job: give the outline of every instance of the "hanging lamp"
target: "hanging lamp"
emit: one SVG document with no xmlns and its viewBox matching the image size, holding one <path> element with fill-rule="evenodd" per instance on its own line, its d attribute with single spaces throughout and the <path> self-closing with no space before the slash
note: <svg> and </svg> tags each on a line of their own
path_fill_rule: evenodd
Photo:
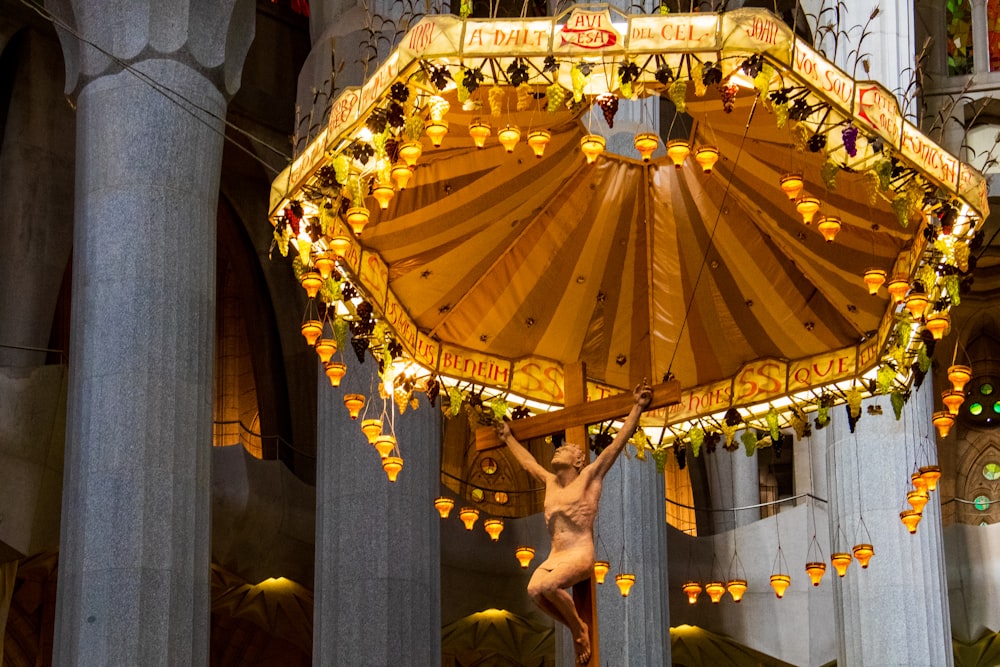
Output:
<svg viewBox="0 0 1000 667">
<path fill-rule="evenodd" d="M 922 515 L 911 509 L 900 512 L 900 519 L 910 534 L 915 534 Z"/>
<path fill-rule="evenodd" d="M 397 162 L 391 169 L 390 174 L 393 181 L 399 190 L 405 190 L 413 174 L 413 170 L 411 166 L 404 162 Z"/>
<path fill-rule="evenodd" d="M 825 562 L 820 562 L 807 562 L 805 568 L 806 572 L 810 579 L 812 584 L 814 587 L 819 586 L 826 570 L 826 566 Z"/>
<path fill-rule="evenodd" d="M 519 128 L 508 124 L 498 132 L 498 140 L 505 149 L 507 153 L 513 153 L 516 146 L 519 141 L 521 134 Z"/>
<path fill-rule="evenodd" d="M 896 305 L 904 300 L 909 289 L 909 282 L 906 276 L 896 274 L 887 284 L 887 290 L 892 299 L 893 305 Z"/>
<path fill-rule="evenodd" d="M 666 150 L 668 155 L 676 169 L 680 169 L 683 165 L 685 160 L 690 152 L 690 146 L 688 141 L 683 139 L 675 139 L 668 141 Z"/>
<path fill-rule="evenodd" d="M 919 473 L 926 483 L 928 491 L 935 491 L 937 488 L 937 483 L 941 476 L 941 471 L 939 465 L 927 465 L 919 468 Z"/>
<path fill-rule="evenodd" d="M 460 510 L 459 517 L 465 526 L 466 530 L 470 532 L 473 528 L 479 516 L 479 512 L 474 508 L 468 507 L 464 507 Z"/>
<path fill-rule="evenodd" d="M 852 551 L 854 557 L 858 562 L 862 569 L 867 569 L 870 561 L 874 554 L 874 550 L 872 545 L 867 543 L 862 543 L 854 546 Z"/>
<path fill-rule="evenodd" d="M 396 456 L 389 456 L 382 460 L 382 464 L 383 468 L 388 478 L 389 482 L 393 483 L 397 481 L 398 475 L 403 466 L 403 458 Z"/>
<path fill-rule="evenodd" d="M 952 390 L 947 390 L 942 393 L 942 402 L 947 408 L 952 415 L 958 415 L 961 406 L 965 400 L 965 395 L 964 391 L 958 391 L 951 389 Z"/>
<path fill-rule="evenodd" d="M 851 553 L 843 552 L 836 552 L 831 555 L 831 562 L 839 577 L 844 577 L 853 558 Z"/>
<path fill-rule="evenodd" d="M 688 599 L 688 604 L 696 604 L 698 598 L 702 591 L 702 588 L 699 582 L 695 581 L 689 581 L 683 584 L 682 589 Z"/>
<path fill-rule="evenodd" d="M 730 594 L 734 602 L 739 603 L 747 590 L 747 581 L 744 579 L 737 579 L 739 578 L 729 580 L 726 585 L 726 589 Z"/>
<path fill-rule="evenodd" d="M 717 604 L 721 601 L 722 597 L 726 591 L 725 585 L 719 581 L 711 581 L 705 585 L 705 591 L 709 596 L 712 603 Z"/>
<path fill-rule="evenodd" d="M 435 498 L 434 505 L 435 509 L 437 510 L 441 519 L 446 519 L 449 517 L 450 513 L 454 506 L 454 500 L 448 497 L 442 497 Z"/>
<path fill-rule="evenodd" d="M 953 391 L 963 391 L 965 386 L 972 376 L 972 370 L 970 366 L 962 365 L 953 365 L 948 368 L 948 380 L 952 383 Z"/>
<path fill-rule="evenodd" d="M 389 204 L 396 194 L 391 183 L 381 181 L 377 181 L 372 188 L 372 196 L 378 201 L 380 209 L 384 210 L 388 209 Z"/>
<path fill-rule="evenodd" d="M 349 237 L 342 235 L 337 235 L 330 240 L 329 243 L 330 252 L 338 259 L 343 258 L 351 248 L 352 242 Z"/>
<path fill-rule="evenodd" d="M 391 434 L 382 434 L 376 437 L 374 444 L 375 448 L 383 460 L 389 456 L 397 444 L 395 436 Z"/>
<path fill-rule="evenodd" d="M 449 125 L 448 121 L 443 120 L 432 120 L 427 123 L 425 127 L 425 132 L 431 140 L 434 147 L 440 147 L 444 137 L 447 134 Z"/>
<path fill-rule="evenodd" d="M 817 225 L 817 229 L 821 234 L 827 243 L 832 243 L 842 228 L 842 224 L 839 218 L 835 216 L 824 216 Z"/>
<path fill-rule="evenodd" d="M 935 312 L 927 317 L 924 326 L 931 333 L 933 340 L 942 340 L 949 330 L 950 324 L 950 318 L 947 312 Z"/>
<path fill-rule="evenodd" d="M 814 218 L 820 207 L 820 203 L 817 198 L 809 196 L 799 196 L 795 202 L 796 210 L 802 217 L 804 225 L 810 225 Z"/>
<path fill-rule="evenodd" d="M 778 599 L 783 598 L 785 592 L 790 584 L 790 577 L 788 574 L 780 573 L 770 575 L 770 583 Z"/>
<path fill-rule="evenodd" d="M 411 140 L 401 144 L 398 150 L 398 155 L 405 163 L 410 168 L 414 167 L 417 161 L 422 154 L 422 146 L 420 142 Z"/>
<path fill-rule="evenodd" d="M 308 345 L 314 346 L 317 340 L 321 334 L 323 329 L 321 320 L 315 319 L 308 319 L 302 323 L 300 330 Z"/>
<path fill-rule="evenodd" d="M 628 597 L 631 590 L 635 582 L 636 578 L 635 574 L 629 573 L 620 573 L 616 575 L 616 583 L 621 593 L 622 597 Z"/>
<path fill-rule="evenodd" d="M 878 268 L 868 268 L 863 275 L 863 280 L 871 296 L 877 296 L 880 287 L 885 283 L 886 277 L 886 271 Z"/>
<path fill-rule="evenodd" d="M 515 555 L 522 569 L 527 569 L 534 556 L 535 552 L 534 548 L 529 546 L 518 546 L 515 551 Z"/>
<path fill-rule="evenodd" d="M 323 282 L 321 275 L 318 271 L 305 271 L 300 278 L 300 283 L 310 299 L 315 298 Z"/>
<path fill-rule="evenodd" d="M 648 132 L 636 134 L 633 144 L 635 148 L 639 153 L 643 162 L 648 162 L 659 145 L 659 137 L 656 133 Z"/>
<path fill-rule="evenodd" d="M 381 435 L 383 423 L 381 418 L 363 419 L 360 427 L 362 432 L 366 437 L 369 443 L 373 445 L 376 443 L 377 438 Z"/>
<path fill-rule="evenodd" d="M 943 411 L 937 411 L 933 413 L 932 422 L 941 438 L 947 437 L 956 420 L 955 415 L 951 414 L 947 409 Z"/>
<path fill-rule="evenodd" d="M 338 387 L 346 373 L 346 363 L 336 361 L 324 362 L 325 373 L 329 380 L 332 387 Z"/>
<path fill-rule="evenodd" d="M 493 542 L 497 542 L 504 527 L 504 523 L 502 519 L 498 518 L 493 518 L 485 520 L 484 524 L 484 529 L 490 537 Z"/>
<path fill-rule="evenodd" d="M 546 130 L 537 130 L 529 132 L 527 142 L 537 158 L 542 158 L 545 150 L 551 139 L 551 133 Z"/>
<path fill-rule="evenodd" d="M 370 219 L 370 212 L 365 206 L 356 206 L 348 209 L 346 213 L 347 222 L 356 236 L 360 236 Z"/>
<path fill-rule="evenodd" d="M 610 563 L 605 560 L 596 560 L 593 567 L 595 580 L 597 584 L 603 584 L 605 580 L 606 575 L 610 568 Z"/>
<path fill-rule="evenodd" d="M 794 202 L 799 196 L 804 186 L 803 178 L 801 173 L 787 173 L 780 180 L 780 185 L 781 189 L 786 195 L 790 201 Z"/>
<path fill-rule="evenodd" d="M 343 402 L 349 413 L 352 420 L 357 420 L 361 410 L 364 406 L 365 402 L 365 396 L 361 394 L 353 393 L 344 394 Z"/>
<path fill-rule="evenodd" d="M 915 290 L 911 289 L 904 302 L 905 307 L 911 314 L 916 321 L 921 319 L 929 303 L 926 293 L 921 290 Z"/>
<path fill-rule="evenodd" d="M 695 159 L 702 169 L 704 174 L 711 174 L 719 158 L 719 151 L 715 146 L 703 145 L 696 150 L 695 155 Z"/>
<path fill-rule="evenodd" d="M 604 150 L 607 142 L 603 136 L 595 134 L 587 134 L 581 139 L 580 144 L 581 150 L 585 156 L 588 164 L 594 163 L 596 159 Z"/>
<path fill-rule="evenodd" d="M 317 254 L 313 262 L 323 280 L 328 279 L 335 265 L 336 256 L 333 252 L 321 252 Z"/>
<path fill-rule="evenodd" d="M 491 126 L 480 120 L 476 120 L 470 126 L 469 133 L 473 140 L 476 147 L 480 149 L 485 148 L 485 143 L 491 132 Z"/>
<path fill-rule="evenodd" d="M 319 337 L 315 343 L 314 348 L 320 360 L 325 363 L 329 361 L 337 350 L 336 339 L 330 338 L 325 338 Z"/>
<path fill-rule="evenodd" d="M 926 492 L 929 492 L 929 490 L 926 482 L 919 472 L 914 472 L 911 476 L 911 481 L 913 486 L 915 490 Z"/>
</svg>

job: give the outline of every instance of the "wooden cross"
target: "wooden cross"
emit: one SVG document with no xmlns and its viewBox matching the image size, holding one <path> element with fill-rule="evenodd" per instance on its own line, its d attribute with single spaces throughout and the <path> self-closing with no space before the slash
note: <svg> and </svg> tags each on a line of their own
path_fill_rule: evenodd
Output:
<svg viewBox="0 0 1000 667">
<path fill-rule="evenodd" d="M 579 443 L 588 463 L 590 456 L 587 429 L 587 425 L 627 416 L 635 404 L 634 397 L 630 392 L 591 402 L 586 402 L 586 372 L 583 362 L 566 367 L 564 381 L 565 405 L 563 409 L 520 420 L 509 422 L 511 432 L 520 442 L 565 431 L 566 442 Z M 596 667 L 600 665 L 595 582 L 591 577 L 574 585 L 572 595 L 577 612 L 589 627 L 591 655 L 587 665 Z M 648 411 L 680 403 L 680 385 L 678 381 L 672 380 L 652 387 L 652 399 Z M 476 450 L 480 451 L 503 446 L 492 427 L 481 427 L 476 429 Z"/>
</svg>

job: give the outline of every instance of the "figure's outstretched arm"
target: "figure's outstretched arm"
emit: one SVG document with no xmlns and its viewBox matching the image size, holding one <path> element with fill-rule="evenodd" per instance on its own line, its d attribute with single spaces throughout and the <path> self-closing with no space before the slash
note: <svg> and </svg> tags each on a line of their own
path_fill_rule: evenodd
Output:
<svg viewBox="0 0 1000 667">
<path fill-rule="evenodd" d="M 638 426 L 641 414 L 649 405 L 652 399 L 652 388 L 644 381 L 634 389 L 635 404 L 611 444 L 602 451 L 592 464 L 584 470 L 590 470 L 590 474 L 599 479 L 603 478 L 608 472 Z"/>
<path fill-rule="evenodd" d="M 550 474 L 543 466 L 538 463 L 534 457 L 513 435 L 510 430 L 509 425 L 505 420 L 497 425 L 497 434 L 501 442 L 505 443 L 511 452 L 523 468 L 533 477 L 543 483 L 547 482 Z"/>
</svg>

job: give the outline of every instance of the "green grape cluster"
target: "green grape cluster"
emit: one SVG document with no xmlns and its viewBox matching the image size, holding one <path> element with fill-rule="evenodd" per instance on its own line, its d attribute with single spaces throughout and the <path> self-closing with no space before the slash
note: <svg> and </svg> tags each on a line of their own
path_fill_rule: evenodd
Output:
<svg viewBox="0 0 1000 667">
<path fill-rule="evenodd" d="M 553 83 L 546 88 L 547 108 L 548 113 L 555 113 L 565 104 L 568 93 L 559 83 Z"/>
</svg>

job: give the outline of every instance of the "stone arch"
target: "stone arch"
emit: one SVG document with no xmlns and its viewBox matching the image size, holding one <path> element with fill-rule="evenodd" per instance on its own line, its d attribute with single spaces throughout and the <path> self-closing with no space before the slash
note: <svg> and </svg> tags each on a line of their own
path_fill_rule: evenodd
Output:
<svg viewBox="0 0 1000 667">
<path fill-rule="evenodd" d="M 993 501 L 1000 500 L 1000 480 L 990 480 L 983 474 L 987 463 L 1000 463 L 1000 445 L 992 433 L 980 433 L 977 437 L 969 439 L 969 447 L 959 465 L 958 476 L 960 483 L 956 486 L 959 491 L 957 495 L 962 501 L 972 501 L 978 497 L 983 496 Z M 977 525 L 984 520 L 991 524 L 1000 522 L 1000 503 L 993 503 L 983 511 L 974 505 L 961 501 L 956 509 L 959 523 Z"/>
</svg>

